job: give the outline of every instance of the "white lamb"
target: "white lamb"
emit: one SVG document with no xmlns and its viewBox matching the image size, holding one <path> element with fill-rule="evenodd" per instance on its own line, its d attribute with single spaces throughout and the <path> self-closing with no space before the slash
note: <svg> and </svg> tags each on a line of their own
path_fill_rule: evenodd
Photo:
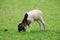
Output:
<svg viewBox="0 0 60 40">
<path fill-rule="evenodd" d="M 25 26 L 28 25 L 28 32 L 30 32 L 31 25 L 33 21 L 37 21 L 38 22 L 40 26 L 40 31 L 42 28 L 42 23 L 45 31 L 46 30 L 46 26 L 42 16 L 42 11 L 38 10 L 33 10 L 31 11 L 30 11 L 26 13 L 24 18 L 22 22 L 22 24 L 21 22 L 19 27 L 22 27 L 24 28 L 20 29 L 23 30 L 25 30 Z M 18 28 L 19 32 L 20 30 L 19 28 Z"/>
</svg>

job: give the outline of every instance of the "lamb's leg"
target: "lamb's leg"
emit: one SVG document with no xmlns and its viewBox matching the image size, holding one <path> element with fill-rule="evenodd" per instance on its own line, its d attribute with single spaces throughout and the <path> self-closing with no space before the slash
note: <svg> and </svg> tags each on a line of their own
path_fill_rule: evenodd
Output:
<svg viewBox="0 0 60 40">
<path fill-rule="evenodd" d="M 42 30 L 42 23 L 38 20 L 37 22 L 39 23 L 40 31 Z"/>
<path fill-rule="evenodd" d="M 28 27 L 28 31 L 29 33 L 32 25 L 33 20 L 32 18 L 29 22 Z"/>
<path fill-rule="evenodd" d="M 28 26 L 28 32 L 30 32 L 31 26 L 33 24 L 29 23 Z"/>
<path fill-rule="evenodd" d="M 43 25 L 45 32 L 46 30 L 46 25 L 42 17 L 40 17 L 39 21 L 40 19 L 40 21 Z"/>
</svg>

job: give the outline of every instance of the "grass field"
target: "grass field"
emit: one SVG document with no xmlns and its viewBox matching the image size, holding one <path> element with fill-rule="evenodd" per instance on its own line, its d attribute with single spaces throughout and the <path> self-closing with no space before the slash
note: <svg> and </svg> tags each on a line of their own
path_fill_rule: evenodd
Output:
<svg viewBox="0 0 60 40">
<path fill-rule="evenodd" d="M 0 40 L 60 40 L 60 0 L 0 0 Z M 33 22 L 32 29 L 31 27 L 31 31 L 29 34 L 27 31 L 27 26 L 26 28 L 26 32 L 18 32 L 17 29 L 17 25 L 21 22 L 23 18 L 25 13 L 28 11 L 33 10 L 34 9 L 38 9 L 42 10 L 43 14 L 43 16 L 45 20 L 47 27 L 47 28 L 46 32 L 44 32 L 43 28 L 41 32 L 39 29 L 39 27 L 37 22 Z M 6 32 L 3 30 L 8 29 L 8 31 Z"/>
</svg>

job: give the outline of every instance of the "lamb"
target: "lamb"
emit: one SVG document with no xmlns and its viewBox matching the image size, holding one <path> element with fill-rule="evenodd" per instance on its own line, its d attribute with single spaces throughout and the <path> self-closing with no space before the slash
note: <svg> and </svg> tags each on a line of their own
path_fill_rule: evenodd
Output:
<svg viewBox="0 0 60 40">
<path fill-rule="evenodd" d="M 42 11 L 38 10 L 34 10 L 27 12 L 24 17 L 23 21 L 18 25 L 18 30 L 19 32 L 23 30 L 24 32 L 25 30 L 26 25 L 28 25 L 28 31 L 29 33 L 32 25 L 33 20 L 34 21 L 37 21 L 38 22 L 40 26 L 40 30 L 42 30 L 42 23 L 45 31 L 46 29 L 46 25 L 43 19 L 42 15 Z"/>
</svg>

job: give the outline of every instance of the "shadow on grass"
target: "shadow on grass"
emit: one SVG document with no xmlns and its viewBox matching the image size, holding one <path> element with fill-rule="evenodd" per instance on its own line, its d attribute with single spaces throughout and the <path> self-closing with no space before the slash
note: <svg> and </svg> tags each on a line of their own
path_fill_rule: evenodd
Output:
<svg viewBox="0 0 60 40">
<path fill-rule="evenodd" d="M 39 31 L 37 30 L 31 30 L 30 32 L 24 31 L 26 32 L 21 31 L 23 32 L 14 31 L 12 32 L 21 33 L 48 33 L 46 32 L 51 33 L 55 33 L 60 34 L 60 31 L 48 30 L 44 31 L 44 30 Z M 10 31 L 0 30 L 0 32 L 8 32 Z"/>
<path fill-rule="evenodd" d="M 57 34 L 60 34 L 60 31 L 54 31 L 54 30 L 46 30 L 45 32 L 44 30 L 38 31 L 38 30 L 35 30 L 35 31 L 30 31 L 29 33 L 47 33 L 48 32 L 48 33 L 57 33 Z M 28 33 L 28 32 L 27 33 Z"/>
</svg>

